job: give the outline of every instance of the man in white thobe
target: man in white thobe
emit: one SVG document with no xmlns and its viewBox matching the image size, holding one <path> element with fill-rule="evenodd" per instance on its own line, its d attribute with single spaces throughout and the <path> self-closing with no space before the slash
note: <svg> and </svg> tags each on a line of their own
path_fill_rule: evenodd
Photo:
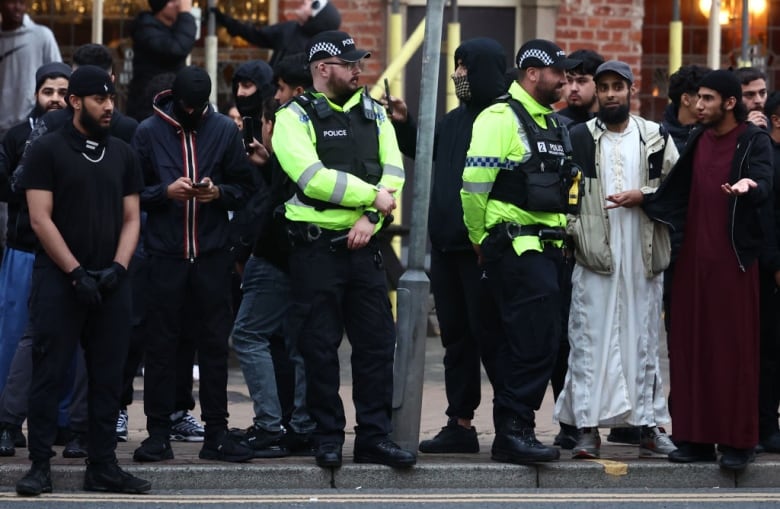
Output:
<svg viewBox="0 0 780 509">
<path fill-rule="evenodd" d="M 575 161 L 584 170 L 580 214 L 570 218 L 568 229 L 574 240 L 576 264 L 572 278 L 572 295 L 568 333 L 571 349 L 565 385 L 555 407 L 555 420 L 578 427 L 581 437 L 572 451 L 573 458 L 599 458 L 601 443 L 597 427 L 641 426 L 640 457 L 666 457 L 675 447 L 659 425 L 670 422 L 660 371 L 658 350 L 661 322 L 663 271 L 669 263 L 670 246 L 667 226 L 650 220 L 640 208 L 645 193 L 652 193 L 678 157 L 677 150 L 660 125 L 629 113 L 634 79 L 630 67 L 620 61 L 608 61 L 598 68 L 595 75 L 599 108 L 597 117 L 574 128 L 571 134 Z"/>
</svg>

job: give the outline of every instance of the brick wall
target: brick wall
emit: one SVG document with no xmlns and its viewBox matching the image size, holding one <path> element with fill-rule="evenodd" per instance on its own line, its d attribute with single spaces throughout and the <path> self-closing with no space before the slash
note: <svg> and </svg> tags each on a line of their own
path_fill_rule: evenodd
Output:
<svg viewBox="0 0 780 509">
<path fill-rule="evenodd" d="M 635 76 L 637 89 L 641 91 L 642 26 L 644 15 L 644 0 L 562 0 L 557 19 L 556 42 L 568 53 L 578 49 L 591 49 L 598 52 L 607 60 L 616 59 L 624 61 L 631 66 Z M 634 98 L 633 110 L 638 110 L 638 99 Z"/>
</svg>

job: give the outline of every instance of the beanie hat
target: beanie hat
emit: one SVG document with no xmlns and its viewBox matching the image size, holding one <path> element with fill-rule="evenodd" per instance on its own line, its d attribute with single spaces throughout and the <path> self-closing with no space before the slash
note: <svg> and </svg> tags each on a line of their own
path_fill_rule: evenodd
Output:
<svg viewBox="0 0 780 509">
<path fill-rule="evenodd" d="M 179 101 L 185 105 L 196 109 L 204 107 L 208 103 L 211 91 L 211 81 L 207 72 L 202 68 L 195 66 L 189 66 L 181 69 L 177 74 L 171 89 L 174 100 Z"/>
<path fill-rule="evenodd" d="M 42 65 L 37 70 L 35 76 L 36 81 L 35 90 L 36 94 L 47 79 L 62 77 L 69 79 L 71 75 L 72 71 L 71 67 L 61 62 L 51 62 Z"/>
<path fill-rule="evenodd" d="M 742 90 L 740 82 L 732 71 L 728 70 L 714 70 L 704 75 L 698 86 L 701 87 L 709 88 L 718 92 L 724 101 L 730 97 L 735 97 L 739 104 L 742 100 Z"/>
<path fill-rule="evenodd" d="M 149 5 L 152 13 L 155 14 L 162 10 L 167 4 L 169 0 L 148 0 Z"/>
<path fill-rule="evenodd" d="M 110 77 L 106 71 L 96 66 L 91 65 L 79 66 L 71 75 L 68 87 L 68 95 L 75 95 L 79 97 L 84 97 L 94 95 L 99 95 L 103 96 L 115 93 L 114 85 Z"/>
</svg>

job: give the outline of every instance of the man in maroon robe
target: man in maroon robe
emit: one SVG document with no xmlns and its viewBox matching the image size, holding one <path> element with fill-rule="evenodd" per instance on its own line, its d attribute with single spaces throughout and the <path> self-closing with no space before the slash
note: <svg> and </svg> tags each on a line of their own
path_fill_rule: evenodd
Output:
<svg viewBox="0 0 780 509">
<path fill-rule="evenodd" d="M 667 222 L 673 229 L 683 231 L 683 240 L 672 285 L 672 306 L 669 348 L 671 384 L 674 390 L 671 406 L 673 433 L 678 449 L 668 455 L 671 462 L 716 461 L 716 443 L 722 452 L 719 462 L 723 469 L 741 470 L 754 459 L 754 448 L 758 441 L 759 301 L 758 266 L 755 262 L 764 240 L 758 209 L 768 199 L 772 184 L 772 152 L 768 132 L 746 122 L 747 113 L 741 99 L 741 86 L 731 71 L 717 70 L 705 75 L 698 90 L 697 111 L 702 128 L 695 130 L 676 165 L 654 195 L 646 197 L 644 208 L 650 217 Z"/>
</svg>

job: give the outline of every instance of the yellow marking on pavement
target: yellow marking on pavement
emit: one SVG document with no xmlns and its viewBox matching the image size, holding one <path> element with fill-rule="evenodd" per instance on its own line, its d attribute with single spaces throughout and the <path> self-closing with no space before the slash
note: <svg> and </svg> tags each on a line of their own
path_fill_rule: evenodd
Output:
<svg viewBox="0 0 780 509">
<path fill-rule="evenodd" d="M 123 495 L 88 494 L 82 493 L 43 495 L 37 498 L 21 497 L 9 492 L 0 493 L 1 503 L 28 503 L 34 500 L 45 502 L 63 502 L 93 504 L 104 503 L 169 504 L 200 504 L 209 505 L 226 504 L 273 504 L 318 502 L 323 503 L 354 503 L 369 502 L 390 504 L 415 502 L 449 504 L 472 504 L 476 501 L 487 503 L 570 503 L 598 502 L 609 503 L 632 502 L 661 502 L 697 504 L 717 503 L 780 502 L 780 491 L 773 492 L 740 493 L 715 490 L 707 492 L 675 493 L 610 493 L 567 494 L 555 493 L 439 493 L 431 494 L 425 493 L 413 494 L 391 493 L 277 494 L 264 495 L 251 493 L 230 495 L 218 494 L 212 495 L 206 494 Z"/>
<path fill-rule="evenodd" d="M 627 475 L 628 471 L 628 464 L 621 462 L 611 460 L 601 459 L 588 460 L 596 463 L 601 464 L 604 468 L 605 473 L 609 475 L 616 476 L 622 476 Z"/>
</svg>

